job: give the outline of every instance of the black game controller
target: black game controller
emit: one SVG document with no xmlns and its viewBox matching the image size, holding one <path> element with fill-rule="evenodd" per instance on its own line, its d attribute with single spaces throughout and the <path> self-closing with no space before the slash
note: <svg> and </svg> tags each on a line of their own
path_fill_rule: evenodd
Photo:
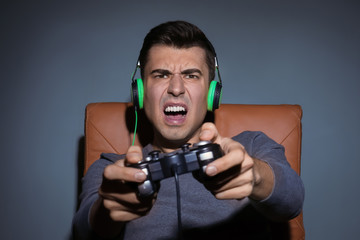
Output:
<svg viewBox="0 0 360 240">
<path fill-rule="evenodd" d="M 179 175 L 190 172 L 199 171 L 199 176 L 206 176 L 205 171 L 207 165 L 211 162 L 225 155 L 219 145 L 208 141 L 201 141 L 195 144 L 190 148 L 190 144 L 186 144 L 181 147 L 181 150 L 166 154 L 161 159 L 159 156 L 161 151 L 153 151 L 143 160 L 136 164 L 134 164 L 128 166 L 141 169 L 147 174 L 147 179 L 142 183 L 138 185 L 138 196 L 143 197 L 151 196 L 153 194 L 158 190 L 158 182 L 163 179 L 175 176 L 175 170 L 177 175 Z"/>
</svg>

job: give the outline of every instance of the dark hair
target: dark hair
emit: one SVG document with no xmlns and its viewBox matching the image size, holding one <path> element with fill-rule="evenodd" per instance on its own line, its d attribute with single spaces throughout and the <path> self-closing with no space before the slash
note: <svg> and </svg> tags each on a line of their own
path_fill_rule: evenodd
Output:
<svg viewBox="0 0 360 240">
<path fill-rule="evenodd" d="M 151 47 L 155 45 L 164 45 L 173 47 L 178 48 L 184 48 L 199 47 L 205 50 L 206 56 L 206 62 L 208 66 L 209 70 L 209 75 L 210 81 L 214 79 L 215 75 L 215 58 L 216 54 L 213 46 L 202 31 L 196 26 L 190 23 L 183 21 L 171 21 L 159 25 L 150 30 L 150 31 L 146 36 L 143 43 L 139 58 L 141 74 L 142 78 L 144 78 L 144 69 L 146 64 L 148 60 L 148 53 Z"/>
</svg>

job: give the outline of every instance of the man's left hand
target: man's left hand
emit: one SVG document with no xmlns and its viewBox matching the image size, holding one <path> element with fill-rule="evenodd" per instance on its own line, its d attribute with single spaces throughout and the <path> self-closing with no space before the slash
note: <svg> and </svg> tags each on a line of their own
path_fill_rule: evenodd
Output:
<svg viewBox="0 0 360 240">
<path fill-rule="evenodd" d="M 209 164 L 206 168 L 206 175 L 213 177 L 203 182 L 205 187 L 214 194 L 217 199 L 241 199 L 247 197 L 249 197 L 255 200 L 263 200 L 271 194 L 274 182 L 273 172 L 268 164 L 249 155 L 242 144 L 231 139 L 227 138 L 221 136 L 213 123 L 204 123 L 202 126 L 199 137 L 203 141 L 210 141 L 219 144 L 224 152 L 225 155 Z"/>
</svg>

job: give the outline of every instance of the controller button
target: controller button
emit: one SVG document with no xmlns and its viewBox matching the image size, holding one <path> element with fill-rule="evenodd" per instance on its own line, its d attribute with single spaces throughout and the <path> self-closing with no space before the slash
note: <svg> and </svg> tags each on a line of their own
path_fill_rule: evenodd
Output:
<svg viewBox="0 0 360 240">
<path fill-rule="evenodd" d="M 189 150 L 189 146 L 192 144 L 188 143 L 187 143 L 183 145 L 182 144 L 181 148 L 183 152 L 185 152 Z"/>
<path fill-rule="evenodd" d="M 194 147 L 198 147 L 206 145 L 212 143 L 209 141 L 201 141 L 199 142 L 194 144 Z"/>
<path fill-rule="evenodd" d="M 152 158 L 153 159 L 155 160 L 159 158 L 160 151 L 159 150 L 155 150 L 149 153 L 149 154 Z"/>
<path fill-rule="evenodd" d="M 148 169 L 146 168 L 142 168 L 144 169 L 140 169 L 147 175 L 148 175 Z"/>
<path fill-rule="evenodd" d="M 153 189 L 152 184 L 150 180 L 147 180 L 141 184 L 138 185 L 138 189 L 140 194 L 143 196 L 151 196 L 149 195 L 153 194 Z"/>
<path fill-rule="evenodd" d="M 200 153 L 199 155 L 199 159 L 202 161 L 214 159 L 214 156 L 212 152 L 207 152 L 203 153 Z"/>
</svg>

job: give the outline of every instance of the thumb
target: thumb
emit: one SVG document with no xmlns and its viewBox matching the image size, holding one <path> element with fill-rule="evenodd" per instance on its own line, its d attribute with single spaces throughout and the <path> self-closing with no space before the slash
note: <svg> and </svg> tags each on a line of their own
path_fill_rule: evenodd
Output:
<svg viewBox="0 0 360 240">
<path fill-rule="evenodd" d="M 200 141 L 209 141 L 220 144 L 222 138 L 219 133 L 216 127 L 213 123 L 207 122 L 202 125 L 201 130 L 199 136 Z"/>
<path fill-rule="evenodd" d="M 126 160 L 128 163 L 133 164 L 137 163 L 143 159 L 142 151 L 141 147 L 137 146 L 130 146 L 126 154 Z"/>
</svg>

